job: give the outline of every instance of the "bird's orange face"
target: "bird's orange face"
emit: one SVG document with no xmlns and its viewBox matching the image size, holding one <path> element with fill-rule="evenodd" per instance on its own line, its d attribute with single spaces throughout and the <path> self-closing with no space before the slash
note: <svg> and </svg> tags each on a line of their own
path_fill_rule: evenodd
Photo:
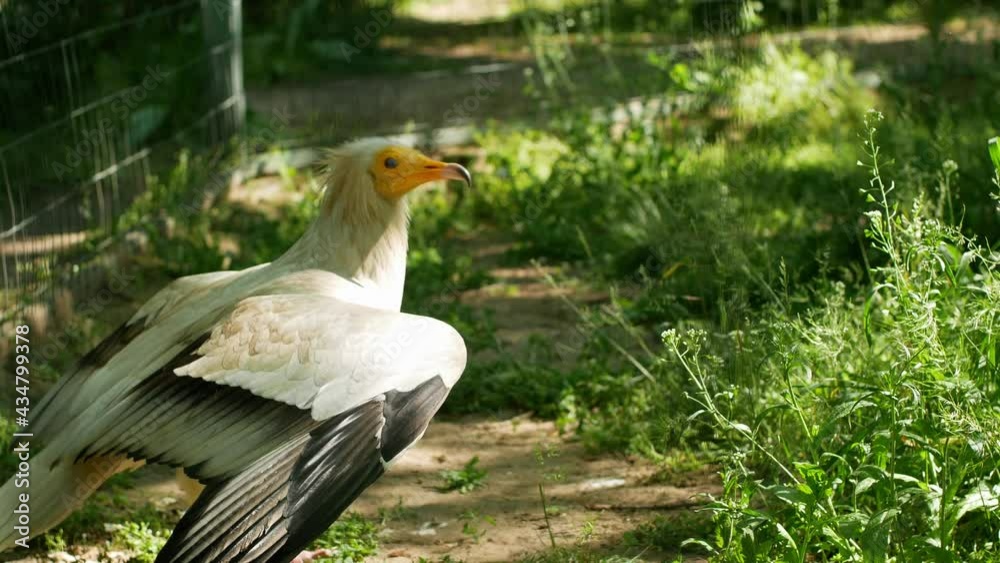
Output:
<svg viewBox="0 0 1000 563">
<path fill-rule="evenodd" d="M 389 146 L 378 152 L 370 166 L 369 171 L 372 175 L 376 191 L 383 197 L 390 200 L 396 200 L 415 188 L 431 181 L 449 179 L 460 180 L 471 186 L 472 179 L 469 171 L 459 164 L 436 161 L 411 148 L 396 146 Z"/>
</svg>

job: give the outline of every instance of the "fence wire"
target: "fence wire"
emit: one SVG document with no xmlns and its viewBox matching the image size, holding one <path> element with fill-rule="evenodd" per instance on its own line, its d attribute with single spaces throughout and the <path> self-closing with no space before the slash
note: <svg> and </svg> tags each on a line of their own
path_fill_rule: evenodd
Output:
<svg viewBox="0 0 1000 563">
<path fill-rule="evenodd" d="M 180 147 L 217 147 L 242 129 L 245 102 L 242 83 L 239 0 L 186 0 L 141 4 L 126 2 L 113 9 L 97 10 L 109 21 L 96 21 L 81 3 L 53 0 L 42 3 L 0 0 L 0 152 L 0 271 L 4 280 L 0 317 L 7 322 L 32 306 L 50 307 L 64 296 L 79 298 L 103 284 L 102 252 L 117 235 L 117 219 L 149 186 L 151 172 L 172 160 Z"/>
</svg>

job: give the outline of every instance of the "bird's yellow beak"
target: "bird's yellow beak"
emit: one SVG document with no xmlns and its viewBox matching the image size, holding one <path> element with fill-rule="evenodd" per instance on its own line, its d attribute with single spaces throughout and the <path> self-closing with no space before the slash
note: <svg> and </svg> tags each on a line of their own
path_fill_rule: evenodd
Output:
<svg viewBox="0 0 1000 563">
<path fill-rule="evenodd" d="M 442 162 L 431 159 L 415 150 L 401 147 L 390 147 L 378 153 L 371 169 L 376 188 L 385 198 L 396 199 L 426 183 L 438 180 L 461 180 L 471 187 L 472 177 L 468 170 L 460 164 Z"/>
<path fill-rule="evenodd" d="M 423 157 L 417 164 L 412 171 L 403 177 L 397 183 L 399 196 L 413 189 L 431 181 L 452 179 L 464 181 L 470 187 L 472 183 L 471 175 L 467 169 L 458 163 L 446 163 Z"/>
</svg>

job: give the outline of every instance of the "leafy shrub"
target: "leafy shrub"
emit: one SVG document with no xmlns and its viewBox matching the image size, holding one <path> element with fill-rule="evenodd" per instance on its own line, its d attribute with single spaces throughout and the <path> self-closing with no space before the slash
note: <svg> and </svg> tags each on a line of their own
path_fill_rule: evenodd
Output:
<svg viewBox="0 0 1000 563">
<path fill-rule="evenodd" d="M 708 507 L 715 516 L 717 541 L 703 543 L 717 561 L 831 560 L 900 561 L 973 561 L 996 549 L 1000 487 L 1000 430 L 996 327 L 1000 306 L 996 255 L 936 216 L 919 199 L 908 209 L 891 202 L 895 185 L 884 183 L 875 132 L 882 114 L 869 113 L 865 141 L 871 178 L 865 196 L 873 208 L 865 214 L 867 238 L 886 261 L 867 270 L 871 283 L 866 299 L 853 298 L 842 283 L 822 283 L 810 296 L 817 305 L 791 318 L 777 308 L 762 317 L 759 327 L 741 340 L 762 359 L 748 376 L 766 382 L 772 391 L 748 396 L 743 389 L 718 381 L 721 360 L 709 350 L 727 340 L 735 346 L 736 336 L 708 337 L 705 333 L 668 331 L 663 336 L 674 359 L 698 386 L 692 396 L 730 450 L 724 472 L 724 494 Z"/>
<path fill-rule="evenodd" d="M 688 64 L 656 59 L 652 71 L 660 73 L 667 90 L 623 115 L 619 110 L 566 109 L 545 132 L 487 130 L 479 139 L 488 156 L 477 193 L 477 212 L 516 234 L 522 255 L 585 262 L 626 285 L 643 285 L 648 281 L 666 287 L 648 294 L 695 296 L 711 309 L 726 287 L 748 288 L 748 299 L 764 289 L 750 270 L 784 256 L 789 263 L 811 268 L 819 244 L 841 255 L 853 253 L 858 235 L 845 205 L 844 177 L 860 179 L 844 146 L 852 138 L 847 117 L 860 114 L 871 96 L 852 79 L 849 63 L 829 52 L 813 58 L 798 49 L 769 46 L 752 58 L 713 56 Z M 663 114 L 664 100 L 679 98 L 673 113 Z M 791 75 L 798 85 L 793 92 L 786 83 Z"/>
</svg>

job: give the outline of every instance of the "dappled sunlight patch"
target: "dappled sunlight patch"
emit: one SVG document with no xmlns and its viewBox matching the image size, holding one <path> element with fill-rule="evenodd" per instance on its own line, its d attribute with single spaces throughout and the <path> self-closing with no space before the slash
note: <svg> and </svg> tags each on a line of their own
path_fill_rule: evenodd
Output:
<svg viewBox="0 0 1000 563">
<path fill-rule="evenodd" d="M 839 154 L 833 144 L 825 142 L 813 142 L 789 147 L 782 160 L 782 166 L 789 171 L 797 171 L 835 168 L 837 163 L 850 164 L 850 156 Z"/>
<path fill-rule="evenodd" d="M 676 169 L 679 176 L 686 177 L 696 177 L 714 173 L 723 169 L 732 163 L 731 155 L 736 148 L 723 142 L 704 145 L 686 153 Z"/>
<path fill-rule="evenodd" d="M 480 137 L 479 141 L 487 152 L 502 152 L 513 151 L 511 155 L 511 162 L 521 163 L 524 172 L 528 172 L 534 178 L 541 182 L 547 181 L 551 175 L 555 162 L 570 151 L 570 147 L 553 135 L 536 130 L 521 131 L 505 131 L 501 133 L 486 133 Z M 517 171 L 488 166 L 485 172 L 508 177 L 513 177 Z"/>
<path fill-rule="evenodd" d="M 814 58 L 797 47 L 788 48 L 768 44 L 761 49 L 761 61 L 735 71 L 733 102 L 739 119 L 751 125 L 764 126 L 795 118 L 807 119 L 826 126 L 838 120 L 848 119 L 872 103 L 871 97 L 855 81 L 852 75 L 852 62 L 827 50 Z"/>
</svg>

